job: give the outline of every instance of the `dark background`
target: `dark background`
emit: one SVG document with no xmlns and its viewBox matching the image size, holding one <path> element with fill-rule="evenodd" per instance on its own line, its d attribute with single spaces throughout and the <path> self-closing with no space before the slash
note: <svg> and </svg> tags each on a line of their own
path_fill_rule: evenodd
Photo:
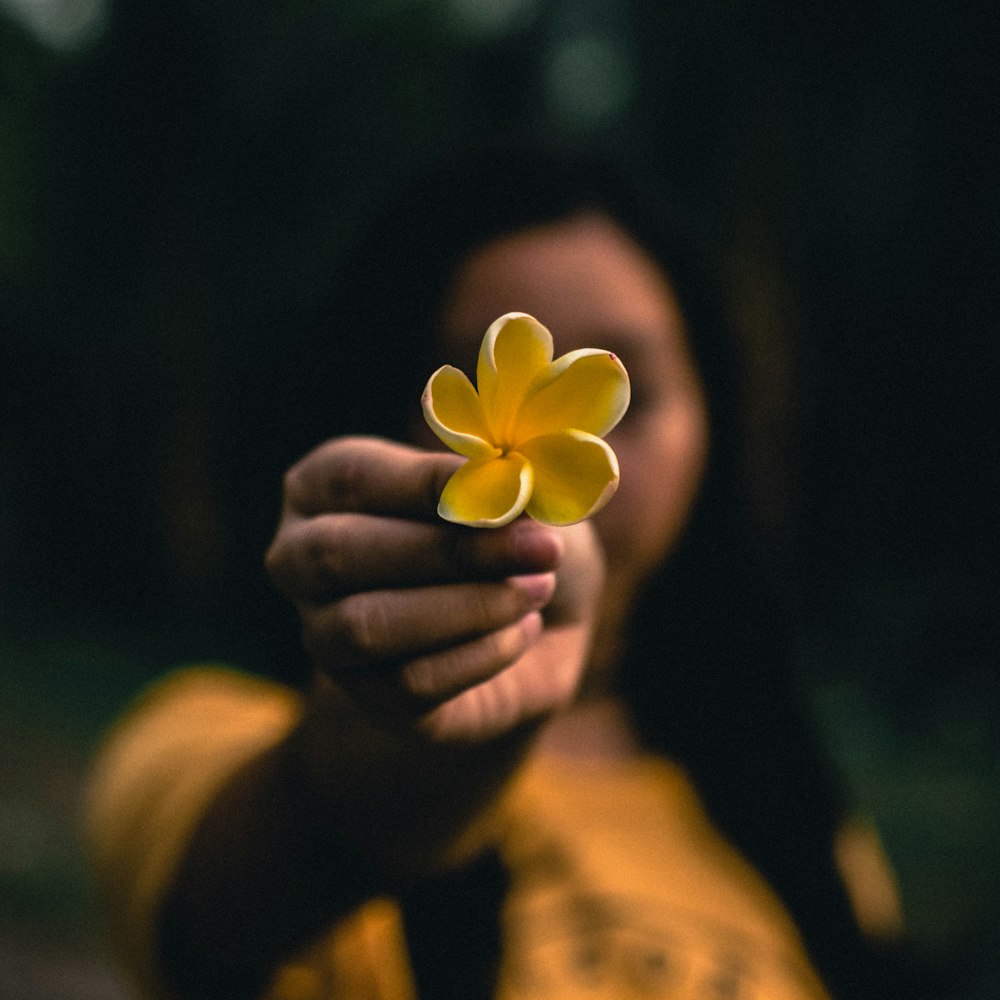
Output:
<svg viewBox="0 0 1000 1000">
<path fill-rule="evenodd" d="M 776 0 L 752 3 L 567 0 L 350 0 L 232 5 L 182 0 L 2 0 L 0 21 L 0 997 L 79 1000 L 122 996 L 103 954 L 74 825 L 84 768 L 101 731 L 142 684 L 179 662 L 213 659 L 267 669 L 266 651 L 243 597 L 260 577 L 260 555 L 277 515 L 277 481 L 248 509 L 238 487 L 254 390 L 303 335 L 342 251 L 375 206 L 442 151 L 523 123 L 626 151 L 701 228 L 723 262 L 732 310 L 752 337 L 778 330 L 795 349 L 772 357 L 798 384 L 793 412 L 760 417 L 792 422 L 798 486 L 792 491 L 803 601 L 802 688 L 860 810 L 875 819 L 897 869 L 910 926 L 922 953 L 952 976 L 951 997 L 992 998 L 1000 972 L 1000 694 L 998 688 L 996 231 L 1000 225 L 994 137 L 998 108 L 991 80 L 998 40 L 986 5 L 846 0 L 815 12 Z"/>
</svg>

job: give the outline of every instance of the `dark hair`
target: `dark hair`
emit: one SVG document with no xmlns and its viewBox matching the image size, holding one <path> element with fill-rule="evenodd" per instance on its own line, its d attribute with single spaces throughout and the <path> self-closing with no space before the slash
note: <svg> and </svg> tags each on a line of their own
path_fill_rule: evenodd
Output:
<svg viewBox="0 0 1000 1000">
<path fill-rule="evenodd" d="M 716 822 L 773 885 L 795 916 L 821 974 L 839 996 L 849 996 L 865 982 L 861 945 L 832 858 L 833 835 L 841 818 L 837 790 L 799 705 L 794 682 L 794 632 L 776 568 L 788 561 L 770 559 L 760 540 L 767 524 L 769 546 L 782 545 L 772 517 L 749 501 L 747 408 L 743 374 L 749 370 L 744 347 L 726 319 L 725 298 L 695 241 L 676 226 L 658 203 L 634 186 L 609 161 L 533 143 L 489 146 L 450 161 L 408 189 L 373 225 L 342 268 L 315 334 L 291 375 L 296 388 L 289 396 L 302 449 L 334 433 L 357 432 L 402 436 L 432 364 L 431 345 L 449 284 L 468 253 L 502 236 L 595 210 L 611 218 L 659 264 L 677 295 L 709 406 L 711 451 L 703 484 L 682 543 L 649 586 L 633 621 L 624 690 L 645 745 L 678 760 L 691 774 Z M 776 466 L 764 475 L 785 476 Z"/>
</svg>

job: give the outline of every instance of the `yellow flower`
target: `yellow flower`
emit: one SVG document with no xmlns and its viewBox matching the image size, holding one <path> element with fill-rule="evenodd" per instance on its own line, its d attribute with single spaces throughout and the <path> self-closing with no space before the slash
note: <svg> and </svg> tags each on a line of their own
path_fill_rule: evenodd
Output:
<svg viewBox="0 0 1000 1000">
<path fill-rule="evenodd" d="M 619 483 L 619 464 L 613 450 L 601 439 L 618 423 L 628 407 L 631 389 L 625 368 L 613 353 L 596 349 L 577 349 L 553 361 L 552 334 L 532 316 L 515 312 L 500 317 L 487 330 L 480 349 L 477 368 L 478 392 L 463 372 L 447 364 L 431 376 L 421 397 L 426 423 L 449 448 L 470 459 L 451 476 L 443 491 L 437 512 L 448 521 L 479 527 L 501 527 L 525 512 L 542 523 L 567 526 L 600 511 L 614 493 Z"/>
</svg>

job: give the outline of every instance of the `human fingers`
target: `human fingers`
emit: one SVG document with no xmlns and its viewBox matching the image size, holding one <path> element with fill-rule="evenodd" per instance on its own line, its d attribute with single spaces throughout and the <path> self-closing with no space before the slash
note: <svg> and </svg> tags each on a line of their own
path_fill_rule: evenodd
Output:
<svg viewBox="0 0 1000 1000">
<path fill-rule="evenodd" d="M 339 681 L 373 717 L 391 726 L 418 729 L 423 719 L 440 706 L 472 688 L 488 682 L 520 658 L 543 631 L 540 612 L 533 611 L 511 625 L 464 643 L 376 670 L 357 670 L 341 676 Z"/>
<path fill-rule="evenodd" d="M 468 580 L 499 580 L 511 575 L 553 571 L 557 567 L 565 546 L 559 531 L 524 518 L 501 529 L 486 531 L 445 524 L 346 512 L 293 520 L 284 525 L 270 548 L 266 560 L 269 573 L 279 589 L 301 605 L 328 602 L 351 593 L 394 587 L 410 587 Z"/>
<path fill-rule="evenodd" d="M 458 456 L 441 452 L 429 452 L 377 438 L 351 437 L 334 439 L 318 446 L 288 471 L 283 482 L 285 511 L 305 517 L 332 512 L 360 512 L 432 521 L 436 519 L 438 501 L 445 484 L 462 460 Z"/>
<path fill-rule="evenodd" d="M 353 594 L 329 604 L 301 608 L 304 642 L 316 665 L 327 674 L 339 676 L 356 669 L 378 669 L 380 665 L 408 659 L 467 642 L 509 626 L 527 614 L 546 605 L 556 586 L 554 573 L 510 577 L 500 582 L 452 584 L 440 586 L 370 591 Z"/>
<path fill-rule="evenodd" d="M 414 720 L 413 728 L 425 738 L 437 743 L 481 742 L 548 715 L 571 701 L 582 677 L 586 644 L 586 630 L 579 626 L 565 626 L 553 629 L 548 628 L 506 667 L 482 682 L 471 685 Z"/>
<path fill-rule="evenodd" d="M 563 548 L 557 573 L 557 587 L 551 600 L 545 608 L 545 620 L 548 625 L 561 625 L 582 622 L 592 619 L 605 582 L 605 557 L 596 533 L 590 521 L 579 523 L 560 529 L 560 542 Z"/>
</svg>

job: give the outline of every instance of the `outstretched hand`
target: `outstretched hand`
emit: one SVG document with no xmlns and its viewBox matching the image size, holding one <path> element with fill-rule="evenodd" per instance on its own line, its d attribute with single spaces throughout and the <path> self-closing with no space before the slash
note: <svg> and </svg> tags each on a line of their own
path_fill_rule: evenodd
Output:
<svg viewBox="0 0 1000 1000">
<path fill-rule="evenodd" d="M 588 523 L 554 529 L 523 518 L 498 530 L 473 529 L 443 522 L 435 513 L 442 488 L 460 462 L 456 456 L 423 451 L 379 439 L 346 437 L 321 445 L 290 470 L 285 479 L 282 519 L 265 561 L 273 581 L 299 608 L 305 643 L 318 672 L 336 683 L 380 728 L 417 734 L 437 742 L 482 741 L 544 716 L 570 701 L 582 674 L 604 568 L 601 553 Z"/>
</svg>

